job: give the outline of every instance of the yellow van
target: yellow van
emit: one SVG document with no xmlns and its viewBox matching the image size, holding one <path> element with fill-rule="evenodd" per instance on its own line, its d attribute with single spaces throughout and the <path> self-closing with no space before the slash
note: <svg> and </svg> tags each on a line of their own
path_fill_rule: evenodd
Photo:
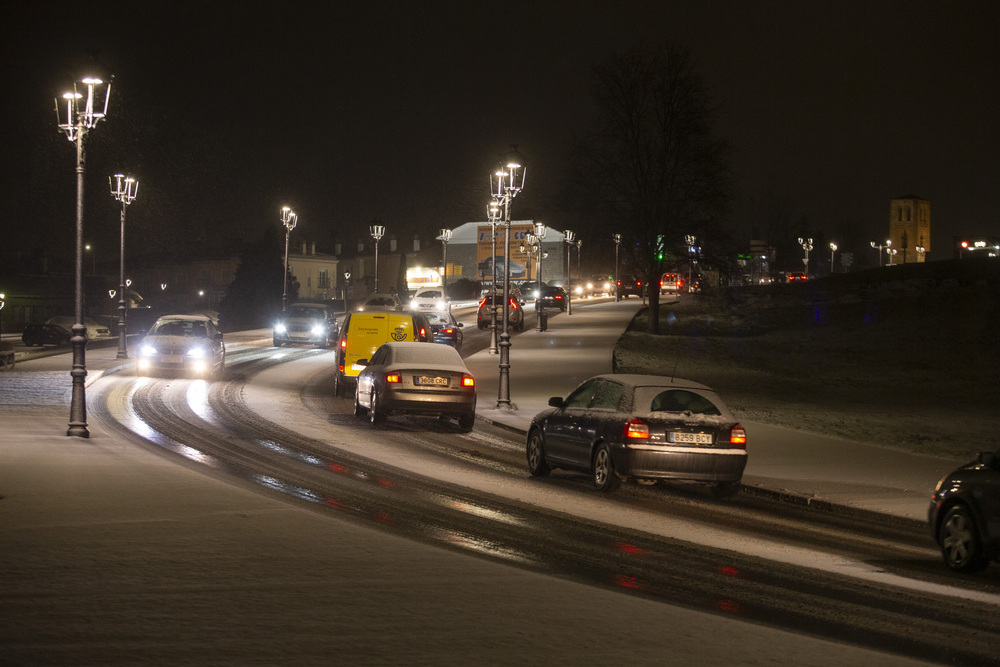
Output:
<svg viewBox="0 0 1000 667">
<path fill-rule="evenodd" d="M 335 395 L 339 397 L 352 396 L 358 374 L 366 367 L 358 362 L 362 360 L 368 360 L 381 345 L 387 342 L 429 342 L 433 334 L 429 324 L 424 315 L 420 313 L 390 310 L 367 310 L 349 312 L 341 326 L 336 352 L 337 370 L 335 377 Z"/>
</svg>

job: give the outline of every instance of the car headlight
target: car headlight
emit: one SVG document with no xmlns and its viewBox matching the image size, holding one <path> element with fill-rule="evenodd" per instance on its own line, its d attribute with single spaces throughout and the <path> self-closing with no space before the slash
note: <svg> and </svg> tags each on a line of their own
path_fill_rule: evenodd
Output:
<svg viewBox="0 0 1000 667">
<path fill-rule="evenodd" d="M 274 327 L 274 332 L 280 334 L 285 334 L 287 331 L 286 324 L 278 322 Z"/>
<path fill-rule="evenodd" d="M 207 352 L 205 348 L 201 347 L 193 347 L 186 352 L 187 356 L 194 358 L 202 358 L 206 356 Z"/>
<path fill-rule="evenodd" d="M 155 347 L 149 344 L 145 344 L 140 347 L 140 355 L 145 356 L 153 356 L 157 354 L 157 351 Z"/>
<path fill-rule="evenodd" d="M 317 336 L 325 335 L 326 329 L 324 325 L 315 325 L 311 330 L 312 335 Z"/>
<path fill-rule="evenodd" d="M 412 299 L 414 300 L 411 300 L 410 307 L 411 309 L 415 309 L 419 308 L 419 303 L 416 299 Z"/>
</svg>

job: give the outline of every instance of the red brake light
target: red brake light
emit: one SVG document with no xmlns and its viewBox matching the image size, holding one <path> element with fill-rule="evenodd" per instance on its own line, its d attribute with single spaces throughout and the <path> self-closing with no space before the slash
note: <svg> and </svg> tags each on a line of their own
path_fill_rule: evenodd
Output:
<svg viewBox="0 0 1000 667">
<path fill-rule="evenodd" d="M 482 308 L 486 303 L 486 299 L 485 297 L 479 302 L 479 306 L 477 307 Z"/>
<path fill-rule="evenodd" d="M 401 380 L 399 373 L 388 373 L 386 376 L 386 383 L 399 383 Z"/>
<path fill-rule="evenodd" d="M 441 330 L 443 331 L 441 332 L 448 334 L 452 334 L 454 331 L 454 329 L 450 328 L 446 328 Z"/>
<path fill-rule="evenodd" d="M 462 387 L 474 387 L 475 383 L 474 378 L 470 375 L 463 375 L 462 380 Z"/>
<path fill-rule="evenodd" d="M 741 445 L 744 449 L 747 441 L 746 433 L 743 427 L 739 423 L 731 429 L 730 440 L 730 444 L 737 445 Z"/>
<path fill-rule="evenodd" d="M 634 439 L 647 439 L 650 437 L 648 425 L 641 419 L 634 418 L 627 421 L 624 427 L 623 437 Z"/>
</svg>

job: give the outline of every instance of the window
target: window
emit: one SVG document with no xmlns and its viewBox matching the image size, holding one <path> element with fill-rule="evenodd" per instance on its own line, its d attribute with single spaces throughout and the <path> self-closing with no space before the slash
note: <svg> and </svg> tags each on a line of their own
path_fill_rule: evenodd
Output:
<svg viewBox="0 0 1000 667">
<path fill-rule="evenodd" d="M 717 415 L 721 414 L 718 408 L 706 398 L 696 393 L 684 390 L 669 390 L 659 393 L 651 402 L 650 411 L 675 412 L 688 412 L 692 414 Z"/>
<path fill-rule="evenodd" d="M 593 408 L 613 410 L 617 409 L 622 393 L 622 385 L 613 382 L 599 381 L 592 405 Z"/>
<path fill-rule="evenodd" d="M 597 389 L 598 380 L 592 380 L 585 383 L 572 392 L 565 400 L 565 408 L 585 408 L 589 407 Z"/>
<path fill-rule="evenodd" d="M 321 289 L 330 289 L 329 269 L 320 269 L 318 272 L 318 281 L 317 286 Z"/>
</svg>

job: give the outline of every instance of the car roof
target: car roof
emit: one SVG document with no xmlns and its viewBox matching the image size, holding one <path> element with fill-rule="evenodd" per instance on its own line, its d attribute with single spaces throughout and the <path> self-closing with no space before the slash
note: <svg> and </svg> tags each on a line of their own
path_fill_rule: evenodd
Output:
<svg viewBox="0 0 1000 667">
<path fill-rule="evenodd" d="M 638 374 L 616 374 L 615 373 L 598 375 L 593 377 L 598 378 L 606 379 L 634 386 L 658 386 L 676 388 L 691 388 L 710 391 L 714 391 L 709 387 L 700 383 L 686 379 L 667 376 Z"/>
<path fill-rule="evenodd" d="M 178 314 L 176 315 L 165 315 L 157 318 L 157 321 L 170 320 L 209 322 L 214 324 L 214 320 L 208 316 L 202 315 L 188 315 Z"/>
</svg>

